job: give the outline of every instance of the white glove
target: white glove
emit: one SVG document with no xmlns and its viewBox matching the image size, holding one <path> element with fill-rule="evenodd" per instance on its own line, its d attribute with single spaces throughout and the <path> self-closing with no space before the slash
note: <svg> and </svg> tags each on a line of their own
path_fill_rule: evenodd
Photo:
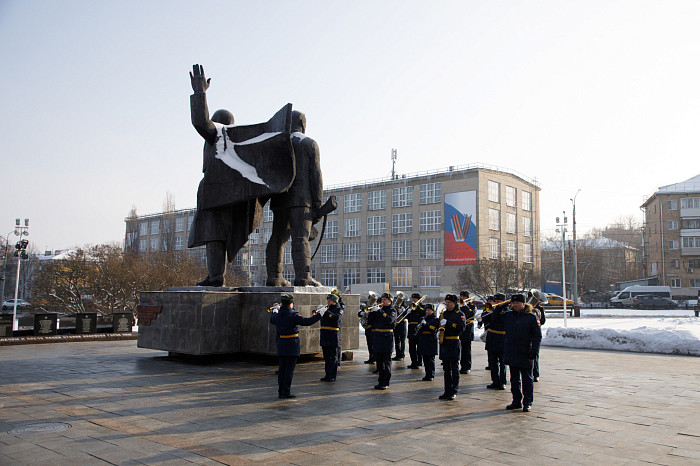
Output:
<svg viewBox="0 0 700 466">
<path fill-rule="evenodd" d="M 322 308 L 317 311 L 322 317 L 324 314 L 327 310 L 327 308 Z"/>
<path fill-rule="evenodd" d="M 420 325 L 426 325 L 427 322 L 423 319 L 420 323 Z"/>
<path fill-rule="evenodd" d="M 278 313 L 279 309 L 280 308 L 276 307 L 272 309 L 272 313 Z"/>
<path fill-rule="evenodd" d="M 447 320 L 445 319 L 441 319 L 440 321 L 440 325 L 443 326 L 445 326 L 447 322 Z"/>
</svg>

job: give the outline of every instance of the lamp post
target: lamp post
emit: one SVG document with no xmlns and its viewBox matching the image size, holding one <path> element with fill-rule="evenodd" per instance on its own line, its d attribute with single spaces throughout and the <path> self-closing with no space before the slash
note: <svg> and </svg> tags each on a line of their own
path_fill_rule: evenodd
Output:
<svg viewBox="0 0 700 466">
<path fill-rule="evenodd" d="M 16 230 L 11 230 L 6 236 L 6 242 L 3 255 L 3 268 L 2 275 L 0 278 L 0 303 L 4 303 L 5 291 L 5 281 L 7 261 L 7 254 L 9 246 L 9 236 L 14 232 L 16 236 L 19 236 L 19 232 Z"/>
<path fill-rule="evenodd" d="M 20 219 L 16 218 L 15 232 L 20 238 L 16 246 L 15 256 L 17 257 L 17 271 L 15 287 L 15 294 L 13 310 L 13 331 L 18 331 L 17 311 L 17 307 L 19 284 L 20 276 L 21 260 L 27 258 L 26 249 L 29 240 L 23 240 L 21 236 L 27 236 L 29 235 L 28 231 L 29 219 L 25 218 L 23 227 L 20 223 Z"/>
<path fill-rule="evenodd" d="M 563 311 L 564 327 L 567 328 L 567 319 L 566 296 L 565 266 L 565 234 L 567 231 L 567 218 L 564 210 L 563 215 L 563 222 L 560 223 L 560 217 L 556 217 L 557 228 L 556 231 L 557 233 L 561 232 L 562 236 L 562 244 L 561 248 L 562 252 L 562 289 Z"/>
<path fill-rule="evenodd" d="M 576 198 L 581 189 L 578 189 L 574 197 L 570 199 L 573 205 L 572 215 L 573 231 L 573 241 L 574 245 L 573 252 L 573 276 L 572 295 L 574 303 L 574 308 L 573 312 L 578 316 L 578 308 L 579 310 L 578 293 L 577 266 L 577 253 L 576 230 Z"/>
</svg>

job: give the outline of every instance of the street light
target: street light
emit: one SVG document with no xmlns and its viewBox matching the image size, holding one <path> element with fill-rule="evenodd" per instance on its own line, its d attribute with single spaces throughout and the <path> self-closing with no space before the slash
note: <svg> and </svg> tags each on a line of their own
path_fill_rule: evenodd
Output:
<svg viewBox="0 0 700 466">
<path fill-rule="evenodd" d="M 563 215 L 563 223 L 560 223 L 560 217 L 556 217 L 557 228 L 556 231 L 558 234 L 561 230 L 562 238 L 562 293 L 563 309 L 564 327 L 567 328 L 567 319 L 566 296 L 565 269 L 565 253 L 564 249 L 565 245 L 565 234 L 567 231 L 567 219 L 568 221 L 564 210 Z"/>
<path fill-rule="evenodd" d="M 18 331 L 17 310 L 18 292 L 19 288 L 20 272 L 21 260 L 28 258 L 26 251 L 28 244 L 28 240 L 22 239 L 22 236 L 29 236 L 28 229 L 29 221 L 28 217 L 24 219 L 24 227 L 20 223 L 20 218 L 16 218 L 15 234 L 21 238 L 16 245 L 15 257 L 17 257 L 17 271 L 15 287 L 15 295 L 13 310 L 13 331 Z"/>
<path fill-rule="evenodd" d="M 573 264 L 574 268 L 573 275 L 573 288 L 572 292 L 573 294 L 574 308 L 574 312 L 578 313 L 579 306 L 578 297 L 578 291 L 577 268 L 577 253 L 576 230 L 576 198 L 581 189 L 578 189 L 574 197 L 570 199 L 573 205 L 572 217 L 573 229 L 573 241 L 574 245 L 573 254 Z"/>
</svg>

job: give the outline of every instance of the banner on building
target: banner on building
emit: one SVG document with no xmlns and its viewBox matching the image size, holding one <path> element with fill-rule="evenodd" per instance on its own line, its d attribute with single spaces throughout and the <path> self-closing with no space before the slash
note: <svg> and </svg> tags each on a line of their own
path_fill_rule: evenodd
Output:
<svg viewBox="0 0 700 466">
<path fill-rule="evenodd" d="M 475 263 L 477 258 L 476 248 L 477 240 L 476 191 L 465 191 L 467 192 L 446 193 L 444 197 L 445 228 L 444 233 L 444 265 L 463 265 Z"/>
</svg>

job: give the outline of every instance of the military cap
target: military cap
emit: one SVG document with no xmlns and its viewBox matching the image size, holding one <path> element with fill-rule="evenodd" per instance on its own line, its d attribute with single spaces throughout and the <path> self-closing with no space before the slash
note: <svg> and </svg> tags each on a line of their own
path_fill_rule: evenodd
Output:
<svg viewBox="0 0 700 466">
<path fill-rule="evenodd" d="M 469 298 L 469 292 L 465 290 L 461 291 L 460 291 L 459 295 L 462 297 Z"/>
<path fill-rule="evenodd" d="M 416 292 L 417 293 L 412 293 L 411 298 L 415 299 L 419 299 L 421 298 L 421 294 Z"/>
<path fill-rule="evenodd" d="M 386 292 L 382 294 L 380 299 L 386 298 L 392 301 L 393 301 L 393 297 L 390 293 L 386 293 Z"/>
<path fill-rule="evenodd" d="M 336 294 L 332 293 L 331 293 L 326 296 L 327 300 L 331 300 L 335 302 L 336 303 L 338 303 L 339 298 Z"/>
<path fill-rule="evenodd" d="M 521 294 L 514 294 L 511 298 L 511 302 L 525 302 L 525 297 Z"/>
<path fill-rule="evenodd" d="M 493 297 L 495 301 L 499 302 L 500 301 L 505 301 L 506 299 L 506 298 L 505 294 L 501 293 L 495 293 Z"/>
<path fill-rule="evenodd" d="M 457 304 L 459 300 L 457 296 L 454 294 L 447 294 L 445 297 L 445 301 L 451 301 L 456 304 Z"/>
</svg>

